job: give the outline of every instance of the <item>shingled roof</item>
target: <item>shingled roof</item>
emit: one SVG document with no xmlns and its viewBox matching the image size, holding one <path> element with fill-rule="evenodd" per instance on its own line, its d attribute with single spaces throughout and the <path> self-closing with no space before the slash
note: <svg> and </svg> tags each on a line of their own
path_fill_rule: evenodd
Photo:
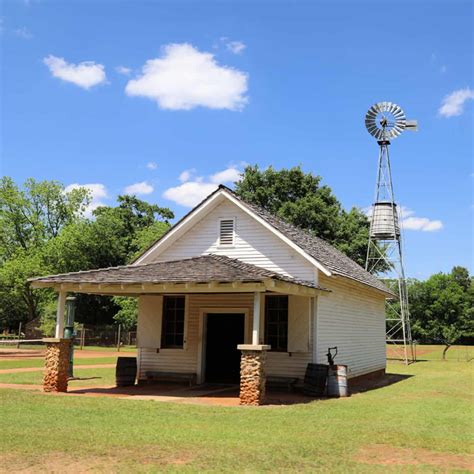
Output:
<svg viewBox="0 0 474 474">
<path fill-rule="evenodd" d="M 307 230 L 298 227 L 268 212 L 262 207 L 244 200 L 240 197 L 231 189 L 224 185 L 220 185 L 218 189 L 212 193 L 193 209 L 179 220 L 174 226 L 157 241 L 141 254 L 143 256 L 179 224 L 185 220 L 213 196 L 218 192 L 223 191 L 229 194 L 254 214 L 262 219 L 285 237 L 290 240 L 307 254 L 318 262 L 332 274 L 348 278 L 396 297 L 396 294 L 393 292 L 376 277 L 368 272 L 353 260 L 330 244 Z"/>
<path fill-rule="evenodd" d="M 172 261 L 114 267 L 53 275 L 28 279 L 33 283 L 37 282 L 45 284 L 78 283 L 111 284 L 171 283 L 182 283 L 191 282 L 196 283 L 219 282 L 260 282 L 270 279 L 291 283 L 311 288 L 323 290 L 312 282 L 293 278 L 227 257 L 214 255 L 208 255 L 197 257 Z"/>
<path fill-rule="evenodd" d="M 312 257 L 320 263 L 332 273 L 338 275 L 349 278 L 387 293 L 394 295 L 394 293 L 376 277 L 367 271 L 346 255 L 327 242 L 308 231 L 293 225 L 282 219 L 270 213 L 260 206 L 248 202 L 242 199 L 234 192 L 225 186 L 220 187 L 228 192 L 254 213 L 260 217 Z"/>
</svg>

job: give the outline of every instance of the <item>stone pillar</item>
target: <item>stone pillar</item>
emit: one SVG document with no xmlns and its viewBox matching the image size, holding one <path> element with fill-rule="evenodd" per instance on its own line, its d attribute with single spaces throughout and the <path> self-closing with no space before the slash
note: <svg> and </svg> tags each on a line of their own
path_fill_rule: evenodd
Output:
<svg viewBox="0 0 474 474">
<path fill-rule="evenodd" d="M 241 352 L 240 381 L 240 404 L 257 406 L 264 403 L 265 393 L 265 387 L 266 379 L 265 374 L 266 352 L 271 347 L 268 345 L 252 345 L 242 344 L 237 347 Z"/>
<path fill-rule="evenodd" d="M 46 392 L 67 392 L 68 380 L 68 375 L 71 339 L 55 338 L 42 339 L 46 343 L 45 370 L 43 384 L 43 390 Z"/>
</svg>

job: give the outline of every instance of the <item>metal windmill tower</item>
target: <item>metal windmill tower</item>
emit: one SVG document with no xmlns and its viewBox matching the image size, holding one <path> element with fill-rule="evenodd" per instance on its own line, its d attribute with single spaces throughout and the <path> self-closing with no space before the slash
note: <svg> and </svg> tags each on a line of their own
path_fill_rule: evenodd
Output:
<svg viewBox="0 0 474 474">
<path fill-rule="evenodd" d="M 365 124 L 369 133 L 376 138 L 379 148 L 378 169 L 375 196 L 372 208 L 366 264 L 366 269 L 370 272 L 376 272 L 381 279 L 388 279 L 397 283 L 399 295 L 399 306 L 393 301 L 387 301 L 387 315 L 386 338 L 387 343 L 395 346 L 406 364 L 413 360 L 413 353 L 407 290 L 404 267 L 401 225 L 401 210 L 396 205 L 393 188 L 389 152 L 390 140 L 396 138 L 405 130 L 417 130 L 417 122 L 407 120 L 403 111 L 398 105 L 390 102 L 381 102 L 372 106 L 368 111 L 365 118 Z"/>
</svg>

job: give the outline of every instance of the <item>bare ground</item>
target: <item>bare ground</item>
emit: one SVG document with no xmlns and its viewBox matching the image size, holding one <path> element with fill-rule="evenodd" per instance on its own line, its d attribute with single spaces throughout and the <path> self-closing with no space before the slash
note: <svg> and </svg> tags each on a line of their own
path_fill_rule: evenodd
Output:
<svg viewBox="0 0 474 474">
<path fill-rule="evenodd" d="M 375 465 L 400 466 L 409 466 L 426 465 L 448 470 L 459 469 L 465 470 L 469 472 L 474 472 L 474 455 L 459 455 L 450 453 L 433 451 L 427 449 L 417 448 L 407 448 L 395 447 L 379 444 L 373 444 L 361 448 L 355 457 L 354 460 L 360 463 Z"/>
</svg>

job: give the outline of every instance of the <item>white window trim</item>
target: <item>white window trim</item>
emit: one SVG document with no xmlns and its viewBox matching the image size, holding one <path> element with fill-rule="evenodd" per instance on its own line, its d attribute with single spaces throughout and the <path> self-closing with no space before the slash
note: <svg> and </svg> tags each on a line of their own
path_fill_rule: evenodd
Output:
<svg viewBox="0 0 474 474">
<path fill-rule="evenodd" d="M 224 249 L 235 248 L 236 244 L 236 232 L 237 218 L 234 216 L 230 217 L 219 217 L 218 219 L 217 238 L 217 248 L 222 249 Z M 232 244 L 221 244 L 220 242 L 221 228 L 221 222 L 224 221 L 230 221 L 232 219 L 233 223 Z"/>
<path fill-rule="evenodd" d="M 188 323 L 189 317 L 189 295 L 185 294 L 163 294 L 162 307 L 162 312 L 161 331 L 159 345 L 160 352 L 165 352 L 163 353 L 180 351 L 182 352 L 187 350 Z M 164 298 L 167 296 L 184 296 L 185 300 L 184 317 L 183 347 L 179 348 L 173 348 L 161 347 L 163 330 L 164 317 L 164 313 L 163 309 L 164 305 Z"/>
</svg>

